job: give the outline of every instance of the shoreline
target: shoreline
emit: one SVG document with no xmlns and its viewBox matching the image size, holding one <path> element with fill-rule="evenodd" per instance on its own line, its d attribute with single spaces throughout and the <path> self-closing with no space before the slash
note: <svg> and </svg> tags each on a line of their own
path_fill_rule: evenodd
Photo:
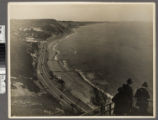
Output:
<svg viewBox="0 0 158 120">
<path fill-rule="evenodd" d="M 99 88 L 99 86 L 95 86 L 91 81 L 87 79 L 85 75 L 83 74 L 81 70 L 79 70 L 67 67 L 64 66 L 64 62 L 63 61 L 58 59 L 59 54 L 60 56 L 60 51 L 55 48 L 61 43 L 59 42 L 61 42 L 66 39 L 63 39 L 69 37 L 77 31 L 75 30 L 79 28 L 83 26 L 80 26 L 76 28 L 73 28 L 72 32 L 70 32 L 60 36 L 61 37 L 56 37 L 58 38 L 52 41 L 52 42 L 48 40 L 49 42 L 48 41 L 47 46 L 48 54 L 50 54 L 51 49 L 52 47 L 53 51 L 52 49 L 53 52 L 51 54 L 52 54 L 51 59 L 49 55 L 48 56 L 48 60 L 49 59 L 47 63 L 47 64 L 50 64 L 48 63 L 52 61 L 50 60 L 54 60 L 57 61 L 58 65 L 59 63 L 60 65 L 64 70 L 65 68 L 65 71 L 69 71 L 70 70 L 78 74 L 79 74 L 80 78 L 89 85 L 93 88 L 95 88 L 106 95 L 108 98 L 108 99 L 112 99 L 113 96 L 110 94 L 104 91 L 103 89 Z M 54 72 L 50 69 L 49 65 L 48 66 L 50 71 L 53 73 Z M 56 76 L 59 77 L 61 76 Z"/>
</svg>

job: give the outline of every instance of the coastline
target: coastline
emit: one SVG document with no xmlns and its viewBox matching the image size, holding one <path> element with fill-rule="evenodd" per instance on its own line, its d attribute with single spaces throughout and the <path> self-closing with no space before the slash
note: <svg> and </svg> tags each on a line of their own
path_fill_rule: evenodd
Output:
<svg viewBox="0 0 158 120">
<path fill-rule="evenodd" d="M 79 27 L 75 28 L 73 28 L 72 32 L 68 33 L 65 34 L 60 36 L 61 37 L 57 37 L 54 41 L 53 38 L 50 38 L 48 39 L 47 47 L 48 55 L 49 53 L 48 58 L 48 62 L 47 62 L 49 69 L 52 73 L 53 74 L 54 74 L 53 71 L 50 66 L 51 66 L 51 62 L 52 60 L 56 61 L 56 64 L 58 64 L 63 68 L 61 69 L 65 69 L 63 70 L 68 72 L 71 71 L 72 71 L 79 75 L 79 76 L 82 80 L 83 81 L 88 85 L 89 85 L 93 88 L 95 88 L 99 91 L 105 94 L 105 96 L 107 96 L 109 98 L 108 103 L 112 101 L 111 100 L 113 96 L 106 92 L 105 91 L 94 84 L 89 80 L 86 77 L 82 72 L 82 71 L 75 69 L 69 67 L 69 65 L 67 65 L 67 62 L 63 60 L 63 61 L 58 58 L 59 54 L 60 56 L 60 52 L 57 48 L 57 47 L 60 43 L 61 42 L 65 40 L 65 38 L 67 38 L 74 34 L 75 34 L 77 28 L 78 29 Z M 56 76 L 59 78 L 60 78 L 60 76 Z M 49 40 L 49 39 L 53 39 L 51 40 Z M 81 25 L 80 27 L 82 27 Z M 57 69 L 56 71 L 58 71 Z"/>
</svg>

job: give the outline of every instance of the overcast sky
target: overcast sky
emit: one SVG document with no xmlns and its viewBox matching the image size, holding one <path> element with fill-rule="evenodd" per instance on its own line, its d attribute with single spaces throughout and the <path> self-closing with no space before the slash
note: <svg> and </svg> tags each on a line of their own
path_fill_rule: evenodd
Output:
<svg viewBox="0 0 158 120">
<path fill-rule="evenodd" d="M 153 17 L 154 5 L 153 3 L 139 4 L 126 4 L 102 3 L 59 3 L 55 2 L 47 3 L 37 3 L 33 2 L 35 3 L 9 3 L 9 17 L 12 19 L 48 19 L 46 18 L 53 19 L 62 20 L 69 21 L 67 20 L 76 21 L 153 21 Z"/>
</svg>

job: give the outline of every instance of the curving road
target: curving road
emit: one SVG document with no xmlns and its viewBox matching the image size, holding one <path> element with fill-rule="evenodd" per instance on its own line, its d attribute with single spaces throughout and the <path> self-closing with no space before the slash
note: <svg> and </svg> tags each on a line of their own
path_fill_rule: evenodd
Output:
<svg viewBox="0 0 158 120">
<path fill-rule="evenodd" d="M 47 44 L 45 43 L 40 43 L 40 46 L 41 48 L 39 52 L 40 54 L 38 59 L 37 68 L 37 74 L 38 78 L 41 83 L 46 89 L 50 94 L 59 100 L 60 100 L 60 103 L 66 106 L 74 106 L 74 105 L 79 109 L 84 112 L 87 112 L 92 110 L 93 108 L 89 105 L 88 105 L 70 93 L 68 89 L 63 91 L 61 91 L 58 87 L 57 89 L 57 84 L 54 79 L 53 80 L 49 74 L 49 72 L 47 64 Z"/>
</svg>

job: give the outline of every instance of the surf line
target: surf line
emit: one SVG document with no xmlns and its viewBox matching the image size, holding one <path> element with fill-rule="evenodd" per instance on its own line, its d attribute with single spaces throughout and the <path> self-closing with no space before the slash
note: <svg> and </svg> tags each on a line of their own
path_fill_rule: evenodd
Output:
<svg viewBox="0 0 158 120">
<path fill-rule="evenodd" d="M 109 99 L 112 99 L 114 97 L 112 95 L 106 92 L 100 88 L 98 87 L 87 79 L 82 71 L 78 69 L 74 69 L 74 71 L 76 71 L 81 77 L 84 81 L 94 88 L 95 88 L 99 91 L 106 95 Z M 61 42 L 65 40 L 63 37 L 62 39 L 60 39 L 54 42 L 54 44 L 52 46 L 53 51 L 55 52 L 54 58 L 55 62 L 56 60 L 60 65 L 61 63 L 58 57 L 60 54 L 60 52 L 57 48 L 57 47 Z M 70 37 L 72 35 L 77 32 L 74 28 L 73 31 L 71 34 L 65 36 L 66 39 Z"/>
<path fill-rule="evenodd" d="M 93 87 L 105 94 L 108 98 L 112 99 L 114 97 L 112 95 L 106 92 L 95 85 L 87 79 L 82 71 L 78 69 L 75 69 L 76 73 L 77 71 L 83 79 L 85 81 Z"/>
</svg>

